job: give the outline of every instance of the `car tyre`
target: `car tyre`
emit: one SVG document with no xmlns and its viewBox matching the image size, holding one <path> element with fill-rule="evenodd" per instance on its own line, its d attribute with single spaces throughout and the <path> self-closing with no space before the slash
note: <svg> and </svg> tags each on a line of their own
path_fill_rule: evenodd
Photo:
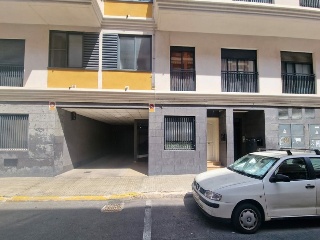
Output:
<svg viewBox="0 0 320 240">
<path fill-rule="evenodd" d="M 257 207 L 252 204 L 248 203 L 243 203 L 236 207 L 232 216 L 232 222 L 236 230 L 242 233 L 251 234 L 255 233 L 260 227 L 262 222 L 262 220 L 261 213 Z"/>
</svg>

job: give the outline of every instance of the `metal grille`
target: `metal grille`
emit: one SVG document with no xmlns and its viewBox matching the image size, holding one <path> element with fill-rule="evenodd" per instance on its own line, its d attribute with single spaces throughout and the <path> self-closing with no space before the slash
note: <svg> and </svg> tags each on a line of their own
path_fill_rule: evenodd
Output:
<svg viewBox="0 0 320 240">
<path fill-rule="evenodd" d="M 315 75 L 311 74 L 289 74 L 285 73 L 287 74 L 282 74 L 282 89 L 283 93 L 306 94 L 314 94 L 315 92 Z"/>
<path fill-rule="evenodd" d="M 98 70 L 99 66 L 99 34 L 97 33 L 85 33 L 83 36 L 83 67 L 86 69 Z"/>
<path fill-rule="evenodd" d="M 0 86 L 21 87 L 23 86 L 24 70 L 24 66 L 3 65 L 2 65 L 0 65 Z"/>
<path fill-rule="evenodd" d="M 300 6 L 307 7 L 316 8 L 320 8 L 320 0 L 300 0 Z"/>
<path fill-rule="evenodd" d="M 194 91 L 196 90 L 195 71 L 193 70 L 173 70 L 175 71 L 171 71 L 170 77 L 171 76 L 170 90 L 173 91 Z"/>
<path fill-rule="evenodd" d="M 118 67 L 118 35 L 116 34 L 105 34 L 104 36 L 103 34 L 102 53 L 102 69 L 104 70 L 117 69 Z"/>
<path fill-rule="evenodd" d="M 28 148 L 28 115 L 0 115 L 0 149 L 4 149 L 13 150 L 17 149 L 22 150 L 27 150 Z"/>
<path fill-rule="evenodd" d="M 195 117 L 190 117 L 170 116 L 165 116 L 164 120 L 165 124 L 164 143 L 165 150 L 195 150 Z"/>
<path fill-rule="evenodd" d="M 232 0 L 235 1 L 239 1 L 248 2 L 263 3 L 273 4 L 273 0 Z"/>
<path fill-rule="evenodd" d="M 254 72 L 238 72 L 222 71 L 221 75 L 222 81 L 222 91 L 225 92 L 258 92 L 258 73 Z"/>
</svg>

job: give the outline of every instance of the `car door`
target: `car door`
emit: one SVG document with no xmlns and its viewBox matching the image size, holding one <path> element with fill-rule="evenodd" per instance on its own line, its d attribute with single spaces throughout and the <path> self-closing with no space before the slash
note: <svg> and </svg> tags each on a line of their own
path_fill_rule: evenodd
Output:
<svg viewBox="0 0 320 240">
<path fill-rule="evenodd" d="M 312 157 L 308 158 L 310 159 L 312 165 L 315 172 L 315 176 L 316 178 L 315 182 L 317 195 L 316 210 L 317 215 L 320 215 L 320 157 Z"/>
<path fill-rule="evenodd" d="M 306 163 L 304 158 L 296 158 L 292 157 L 283 161 L 276 169 L 273 173 L 274 175 L 281 174 L 289 177 L 291 182 L 270 182 L 270 177 L 264 179 L 264 185 L 267 209 L 268 216 L 272 217 L 304 216 L 311 215 L 316 215 L 316 193 L 315 180 L 310 178 L 310 170 Z"/>
</svg>

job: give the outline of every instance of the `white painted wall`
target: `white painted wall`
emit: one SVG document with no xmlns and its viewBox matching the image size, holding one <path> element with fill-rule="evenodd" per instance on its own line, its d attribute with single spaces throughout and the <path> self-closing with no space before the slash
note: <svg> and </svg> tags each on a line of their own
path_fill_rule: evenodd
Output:
<svg viewBox="0 0 320 240">
<path fill-rule="evenodd" d="M 2 24 L 0 24 L 0 39 L 25 39 L 25 57 L 24 64 L 25 68 L 24 79 L 24 88 L 47 88 L 47 70 L 48 66 L 49 44 L 49 30 L 73 31 L 77 31 L 100 32 L 100 29 L 94 28 L 69 27 L 67 26 L 57 26 L 35 25 Z"/>
<path fill-rule="evenodd" d="M 4 24 L 0 24 L 0 39 L 25 39 L 25 58 L 24 63 L 25 67 L 24 80 L 24 86 L 27 88 L 47 88 L 47 77 L 48 55 L 48 49 L 49 35 L 47 26 L 33 25 L 26 25 Z"/>
<path fill-rule="evenodd" d="M 274 4 L 278 5 L 282 5 L 291 6 L 299 7 L 300 3 L 299 5 L 299 0 L 274 0 Z"/>
<path fill-rule="evenodd" d="M 268 37 L 244 36 L 192 33 L 167 32 L 157 31 L 155 35 L 156 39 L 155 54 L 155 70 L 156 90 L 162 92 L 166 92 L 170 91 L 170 46 L 182 46 L 195 47 L 196 83 L 197 93 L 209 93 L 216 94 L 221 93 L 221 48 L 256 50 L 258 57 L 257 61 L 259 76 L 259 94 L 268 95 L 278 95 L 282 94 L 281 79 L 281 64 L 280 51 L 309 52 L 313 54 L 314 64 L 314 72 L 317 78 L 317 95 L 320 95 L 320 40 L 309 40 L 288 38 Z"/>
</svg>

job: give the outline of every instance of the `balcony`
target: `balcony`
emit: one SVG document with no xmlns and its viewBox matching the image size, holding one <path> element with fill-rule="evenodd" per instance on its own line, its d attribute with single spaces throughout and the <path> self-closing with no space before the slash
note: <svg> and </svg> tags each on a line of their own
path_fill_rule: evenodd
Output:
<svg viewBox="0 0 320 240">
<path fill-rule="evenodd" d="M 300 0 L 300 6 L 304 7 L 319 8 L 320 8 L 320 0 Z"/>
<path fill-rule="evenodd" d="M 300 94 L 315 94 L 315 75 L 313 74 L 291 74 L 283 73 L 282 76 L 282 89 L 283 93 Z"/>
<path fill-rule="evenodd" d="M 282 37 L 312 39 L 320 40 L 320 32 L 313 30 L 318 28 L 320 17 L 320 9 L 299 6 L 299 0 L 257 0 L 245 1 L 223 0 L 157 0 L 155 3 L 155 20 L 158 30 L 163 31 L 198 33 L 229 34 L 236 35 L 259 36 Z M 300 20 L 292 24 L 293 19 Z M 313 2 L 309 0 L 309 5 Z M 317 4 L 312 5 L 317 7 Z"/>
<path fill-rule="evenodd" d="M 235 1 L 249 2 L 260 3 L 264 3 L 273 4 L 273 0 L 232 0 Z"/>
<path fill-rule="evenodd" d="M 18 87 L 22 87 L 23 85 L 24 71 L 24 67 L 22 66 L 16 66 L 4 65 L 0 65 L 0 86 Z"/>
<path fill-rule="evenodd" d="M 222 71 L 221 75 L 222 83 L 222 92 L 251 92 L 253 93 L 258 92 L 258 73 L 254 72 L 238 72 Z"/>
<path fill-rule="evenodd" d="M 0 0 L 0 23 L 17 24 L 28 24 L 51 25 L 83 26 L 94 27 L 100 27 L 102 18 L 101 8 L 99 7 L 100 1 L 94 0 L 40 0 L 42 1 L 34 0 Z"/>
<path fill-rule="evenodd" d="M 170 86 L 170 90 L 173 91 L 195 91 L 196 89 L 196 84 L 195 71 L 193 70 L 173 70 L 175 71 L 171 71 L 170 75 L 171 77 Z"/>
</svg>

